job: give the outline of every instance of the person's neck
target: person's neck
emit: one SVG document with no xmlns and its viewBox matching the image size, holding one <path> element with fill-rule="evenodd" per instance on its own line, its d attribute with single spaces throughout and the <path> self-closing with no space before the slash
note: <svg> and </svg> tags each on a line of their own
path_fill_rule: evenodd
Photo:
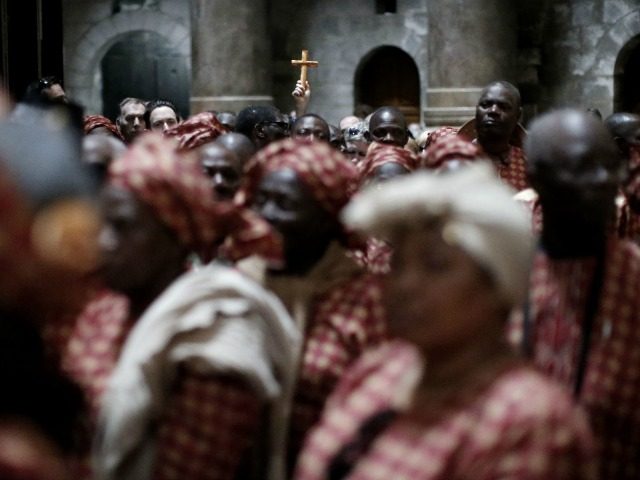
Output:
<svg viewBox="0 0 640 480">
<path fill-rule="evenodd" d="M 329 240 L 325 242 L 319 242 L 313 245 L 309 245 L 306 247 L 292 249 L 286 254 L 285 267 L 278 270 L 270 270 L 270 273 L 277 276 L 294 276 L 303 277 L 310 273 L 313 268 L 322 260 L 332 242 Z"/>
<path fill-rule="evenodd" d="M 502 156 L 506 154 L 510 151 L 511 146 L 509 142 L 509 137 L 483 137 L 478 137 L 478 142 L 486 153 L 492 156 Z"/>
<path fill-rule="evenodd" d="M 593 257 L 599 255 L 604 249 L 607 239 L 607 228 L 606 223 L 601 223 L 595 222 L 591 224 L 567 221 L 563 218 L 556 218 L 543 212 L 543 227 L 541 235 L 541 245 L 545 252 L 552 258 L 576 258 Z"/>
<path fill-rule="evenodd" d="M 170 268 L 167 268 L 150 283 L 144 287 L 133 292 L 127 292 L 130 302 L 130 315 L 133 319 L 140 317 L 147 308 L 173 281 L 185 271 L 183 267 L 174 266 Z"/>
<path fill-rule="evenodd" d="M 480 338 L 475 338 L 467 345 L 454 351 L 448 350 L 441 352 L 435 352 L 431 351 L 426 353 L 427 363 L 427 370 L 419 389 L 431 397 L 448 396 L 462 390 L 468 385 L 477 380 L 482 373 L 487 372 L 506 361 L 514 359 L 515 355 L 504 340 L 504 328 L 502 327 L 486 333 Z"/>
</svg>

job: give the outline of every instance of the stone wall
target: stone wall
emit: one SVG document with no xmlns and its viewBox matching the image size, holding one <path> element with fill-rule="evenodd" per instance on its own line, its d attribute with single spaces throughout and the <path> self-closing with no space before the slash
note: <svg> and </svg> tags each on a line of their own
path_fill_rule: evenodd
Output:
<svg viewBox="0 0 640 480">
<path fill-rule="evenodd" d="M 581 108 L 596 107 L 606 116 L 613 112 L 614 80 L 616 60 L 620 51 L 632 38 L 640 33 L 640 6 L 637 0 L 554 0 L 551 5 L 546 28 L 547 35 L 543 42 L 540 76 L 542 87 L 540 98 L 540 109 L 548 109 L 553 107 L 572 106 Z"/>
<path fill-rule="evenodd" d="M 294 108 L 291 93 L 300 72 L 289 64 L 291 59 L 300 57 L 301 48 L 309 49 L 311 58 L 320 62 L 319 68 L 309 70 L 309 80 L 312 86 L 312 98 L 309 110 L 325 117 L 330 122 L 337 122 L 340 118 L 353 112 L 354 102 L 354 76 L 360 60 L 377 47 L 387 45 L 399 47 L 413 58 L 419 70 L 421 93 L 426 91 L 427 81 L 427 49 L 428 41 L 427 2 L 423 0 L 399 0 L 396 14 L 376 14 L 374 0 L 273 0 L 270 9 L 270 31 L 273 56 L 274 96 L 276 105 L 285 111 Z M 421 96 L 421 111 L 427 105 L 424 93 Z"/>
<path fill-rule="evenodd" d="M 87 113 L 102 113 L 102 82 L 100 68 L 100 61 L 111 46 L 128 33 L 138 31 L 152 31 L 166 38 L 169 45 L 184 57 L 189 67 L 191 63 L 191 42 L 189 0 L 159 0 L 148 2 L 149 7 L 137 9 L 124 9 L 116 15 L 112 14 L 113 0 L 63 0 L 64 69 L 65 85 L 70 97 L 85 105 Z"/>
</svg>

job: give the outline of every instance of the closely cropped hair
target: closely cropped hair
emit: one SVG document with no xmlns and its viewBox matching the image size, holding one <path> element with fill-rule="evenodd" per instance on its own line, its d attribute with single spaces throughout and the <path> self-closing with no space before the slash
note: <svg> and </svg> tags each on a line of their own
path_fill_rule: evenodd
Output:
<svg viewBox="0 0 640 480">
<path fill-rule="evenodd" d="M 165 100 L 159 99 L 154 100 L 150 101 L 146 104 L 146 108 L 144 116 L 144 120 L 147 128 L 151 128 L 150 121 L 150 116 L 153 110 L 160 107 L 168 107 L 172 109 L 176 115 L 176 119 L 180 120 L 181 118 L 180 114 L 176 106 L 172 102 Z"/>
<path fill-rule="evenodd" d="M 236 132 L 243 134 L 250 138 L 255 125 L 262 122 L 276 121 L 280 113 L 278 109 L 272 106 L 249 106 L 239 112 L 236 119 Z"/>
</svg>

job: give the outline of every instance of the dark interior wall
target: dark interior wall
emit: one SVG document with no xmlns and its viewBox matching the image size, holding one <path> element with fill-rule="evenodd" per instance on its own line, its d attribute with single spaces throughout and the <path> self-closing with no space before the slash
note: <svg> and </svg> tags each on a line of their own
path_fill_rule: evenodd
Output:
<svg viewBox="0 0 640 480">
<path fill-rule="evenodd" d="M 63 80 L 62 11 L 61 0 L 0 0 L 0 34 L 0 50 L 2 57 L 0 74 L 4 84 L 15 98 L 20 98 L 29 83 L 43 76 L 53 75 Z"/>
</svg>

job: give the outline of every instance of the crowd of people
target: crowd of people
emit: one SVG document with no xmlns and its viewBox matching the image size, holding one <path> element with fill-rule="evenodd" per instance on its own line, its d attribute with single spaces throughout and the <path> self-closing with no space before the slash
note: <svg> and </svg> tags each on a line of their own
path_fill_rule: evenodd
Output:
<svg viewBox="0 0 640 480">
<path fill-rule="evenodd" d="M 620 112 L 603 119 L 598 112 L 576 109 L 555 110 L 536 117 L 525 131 L 519 90 L 507 81 L 493 81 L 481 91 L 474 118 L 463 125 L 414 130 L 397 107 L 387 106 L 337 119 L 334 125 L 308 110 L 311 87 L 299 81 L 292 94 L 296 110 L 287 115 L 273 106 L 249 106 L 238 112 L 203 111 L 184 119 L 170 100 L 124 98 L 117 119 L 82 114 L 55 77 L 33 83 L 23 101 L 13 106 L 5 96 L 0 103 L 0 367 L 5 392 L 0 398 L 0 478 L 14 480 L 112 479 L 424 480 L 483 479 L 640 479 L 640 115 Z"/>
</svg>

